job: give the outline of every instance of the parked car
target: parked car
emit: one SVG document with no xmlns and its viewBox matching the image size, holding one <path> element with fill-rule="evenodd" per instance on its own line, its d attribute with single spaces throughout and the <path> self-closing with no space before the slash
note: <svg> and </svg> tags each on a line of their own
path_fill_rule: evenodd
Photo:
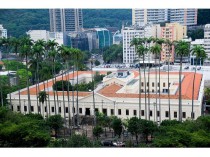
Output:
<svg viewBox="0 0 210 157">
<path fill-rule="evenodd" d="M 113 146 L 114 146 L 113 141 L 111 140 L 105 140 L 101 142 L 103 146 L 110 146 L 108 147 Z"/>
<path fill-rule="evenodd" d="M 120 141 L 114 140 L 105 140 L 100 143 L 104 146 L 113 147 L 125 147 L 125 143 Z"/>
<path fill-rule="evenodd" d="M 184 69 L 189 69 L 189 66 L 185 66 Z"/>
</svg>

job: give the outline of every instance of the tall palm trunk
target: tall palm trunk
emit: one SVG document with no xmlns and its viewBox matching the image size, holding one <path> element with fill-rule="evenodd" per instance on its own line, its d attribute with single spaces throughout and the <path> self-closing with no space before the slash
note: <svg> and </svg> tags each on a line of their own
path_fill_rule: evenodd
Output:
<svg viewBox="0 0 210 157">
<path fill-rule="evenodd" d="M 159 55 L 159 120 L 161 124 L 161 104 L 160 91 L 161 93 L 160 84 L 160 65 L 161 55 Z"/>
<path fill-rule="evenodd" d="M 94 76 L 92 66 L 92 62 L 91 64 L 91 73 L 93 88 L 92 92 L 93 96 L 93 107 L 94 121 L 94 126 L 96 126 L 96 119 L 95 106 L 95 98 L 94 87 L 95 89 L 94 82 Z"/>
<path fill-rule="evenodd" d="M 196 75 L 197 63 L 197 57 L 196 60 L 196 65 L 193 79 L 193 84 L 192 97 L 192 106 L 191 119 L 194 119 L 194 94 L 195 80 Z"/>
<path fill-rule="evenodd" d="M 57 106 L 55 105 L 55 115 L 56 113 L 60 113 L 56 111 L 59 111 L 59 99 L 58 99 L 58 90 L 57 90 L 57 86 L 56 87 Z M 54 78 L 56 83 L 57 82 L 57 79 L 56 78 L 55 64 L 54 64 Z M 57 108 L 58 107 L 58 108 Z"/>
<path fill-rule="evenodd" d="M 48 111 L 47 109 L 48 113 L 48 117 L 51 115 L 50 110 L 51 105 L 50 104 L 50 96 L 49 91 L 48 78 L 47 80 L 47 85 L 48 99 Z"/>
<path fill-rule="evenodd" d="M 34 80 L 36 80 L 36 91 L 38 91 L 37 94 L 37 108 L 39 106 L 40 102 L 38 100 L 38 93 L 40 92 L 39 81 L 39 66 L 38 59 L 37 60 L 36 69 L 35 76 L 38 78 Z M 36 57 L 38 58 L 38 56 Z M 39 111 L 38 110 L 38 112 L 39 112 Z"/>
<path fill-rule="evenodd" d="M 56 105 L 56 99 L 55 94 L 56 90 L 52 89 L 53 90 L 54 102 L 55 110 L 55 114 L 57 114 L 56 111 L 57 111 L 56 108 L 57 110 Z M 54 76 L 54 69 L 53 71 L 54 67 L 54 61 L 53 59 L 53 63 L 52 74 L 53 78 L 52 79 L 53 84 L 55 84 L 55 76 L 54 78 L 55 74 Z"/>
<path fill-rule="evenodd" d="M 77 126 L 79 126 L 79 112 L 78 112 L 78 108 L 80 107 L 78 106 L 79 104 L 78 104 L 78 85 L 79 83 L 78 83 L 78 65 L 77 65 L 77 101 L 76 102 L 77 102 L 77 104 L 76 104 L 77 106 L 76 106 L 76 109 L 77 109 Z M 78 63 L 77 63 L 78 64 Z"/>
<path fill-rule="evenodd" d="M 147 121 L 147 107 L 146 94 L 146 77 L 145 70 L 146 68 L 144 62 L 144 60 L 145 58 L 143 54 L 143 58 L 144 70 L 144 82 L 145 92 L 144 90 L 145 94 L 144 92 L 145 96 L 145 118 Z"/>
<path fill-rule="evenodd" d="M 183 122 L 182 121 L 182 101 L 181 98 L 182 100 L 181 92 L 182 88 L 181 81 L 182 67 L 182 57 L 181 55 L 180 61 L 180 65 L 179 78 L 179 121 Z"/>
<path fill-rule="evenodd" d="M 148 109 L 149 121 L 150 119 L 150 53 L 148 53 Z"/>
<path fill-rule="evenodd" d="M 73 126 L 75 126 L 75 112 L 74 99 L 74 85 L 75 87 L 74 80 L 74 71 L 75 73 L 74 68 L 74 64 L 73 66 L 73 73 L 72 86 L 72 100 L 73 112 L 72 110 L 73 114 Z"/>
<path fill-rule="evenodd" d="M 139 118 L 141 118 L 141 74 L 140 71 L 141 73 L 140 66 L 140 61 L 139 63 Z"/>
<path fill-rule="evenodd" d="M 27 85 L 28 99 L 28 110 L 30 114 L 31 112 L 31 103 L 30 96 L 29 83 L 28 69 L 28 56 L 26 53 L 26 70 L 27 72 L 26 73 L 27 77 L 26 75 L 27 79 Z"/>
<path fill-rule="evenodd" d="M 69 91 L 69 82 L 70 78 L 69 80 L 69 74 L 65 73 L 65 76 L 68 82 L 67 87 L 67 91 L 68 105 L 68 110 L 69 124 L 69 128 L 70 130 L 71 122 L 71 117 L 70 108 L 70 104 Z M 68 66 L 67 61 L 66 64 L 67 69 L 69 69 Z"/>
<path fill-rule="evenodd" d="M 44 104 L 43 107 L 44 105 L 43 110 L 43 116 L 45 119 L 45 113 L 44 115 L 45 111 L 45 108 L 46 106 L 46 114 L 48 118 L 48 113 L 47 100 L 45 102 L 45 107 Z M 43 81 L 44 87 L 44 91 L 46 94 L 46 90 L 45 81 Z"/>
<path fill-rule="evenodd" d="M 155 70 L 155 86 L 156 90 L 155 88 L 156 94 L 155 98 L 156 96 L 156 105 L 155 103 L 156 107 L 156 122 L 158 119 L 157 110 L 158 112 L 157 107 L 157 55 L 155 52 L 155 67 L 156 65 Z"/>
<path fill-rule="evenodd" d="M 171 109 L 170 98 L 170 94 L 169 85 L 170 87 L 169 78 L 169 67 L 170 59 L 169 57 L 168 64 L 168 97 L 169 111 L 169 120 L 171 120 Z"/>
<path fill-rule="evenodd" d="M 64 68 L 63 67 L 62 74 L 62 86 L 63 100 L 63 108 L 64 120 L 64 124 L 66 127 L 66 120 L 65 107 L 65 103 L 64 90 L 64 85 L 63 81 L 64 83 L 63 75 L 64 71 L 63 73 Z M 64 128 L 64 138 L 65 136 L 65 126 Z"/>
<path fill-rule="evenodd" d="M 16 72 L 16 77 L 18 80 L 18 85 L 19 83 L 18 90 L 19 100 L 20 110 L 21 112 L 21 106 L 20 93 L 20 86 L 18 76 Z M 17 67 L 17 72 L 19 69 L 17 65 Z"/>
<path fill-rule="evenodd" d="M 7 65 L 8 71 L 8 83 L 10 90 L 11 88 L 10 78 L 9 69 L 9 62 L 8 58 L 9 58 L 8 46 L 6 46 L 7 57 L 8 67 Z M 9 106 L 11 106 L 12 105 L 11 100 L 11 92 L 9 92 L 9 99 L 10 101 Z"/>
<path fill-rule="evenodd" d="M 38 94 L 39 92 L 38 91 L 37 78 L 37 72 L 35 72 L 35 82 L 36 86 L 35 84 L 36 88 L 36 93 L 37 97 L 36 95 L 37 103 L 37 109 L 39 115 L 39 109 L 38 111 L 39 105 Z"/>
</svg>

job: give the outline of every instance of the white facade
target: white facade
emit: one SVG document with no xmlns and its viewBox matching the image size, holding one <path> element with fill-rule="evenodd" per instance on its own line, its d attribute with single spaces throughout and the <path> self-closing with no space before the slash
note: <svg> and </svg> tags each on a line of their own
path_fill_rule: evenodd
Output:
<svg viewBox="0 0 210 157">
<path fill-rule="evenodd" d="M 102 93 L 95 91 L 95 107 L 97 111 L 103 112 L 109 116 L 114 115 L 124 119 L 129 118 L 136 116 L 138 117 L 139 109 L 139 98 L 128 96 L 133 92 L 120 90 L 128 86 L 132 86 L 130 91 L 138 90 L 138 85 L 129 83 L 134 77 L 133 73 L 127 77 L 123 78 L 109 77 L 108 75 L 104 80 L 100 90 L 112 85 L 117 86 L 119 90 L 113 95 L 108 96 Z M 32 113 L 38 113 L 38 108 L 40 108 L 42 115 L 46 117 L 50 114 L 50 115 L 61 114 L 62 117 L 68 118 L 73 116 L 73 99 L 75 110 L 76 108 L 76 96 L 73 98 L 70 94 L 70 101 L 68 104 L 68 98 L 66 95 L 63 100 L 62 92 L 59 92 L 58 101 L 59 103 L 54 104 L 54 99 L 53 94 L 49 95 L 49 101 L 43 104 L 37 103 L 37 95 L 31 95 L 31 99 Z M 154 96 L 150 98 L 150 105 L 148 105 L 148 98 L 146 108 L 145 105 L 145 100 L 143 96 L 141 99 L 141 119 L 149 119 L 155 121 L 161 121 L 169 118 L 168 113 L 168 99 L 164 96 L 167 96 L 167 93 L 160 93 L 163 97 L 156 102 L 156 100 Z M 78 100 L 78 115 L 88 115 L 88 110 L 90 115 L 93 115 L 93 97 L 91 91 L 88 95 L 84 96 L 79 95 Z M 28 113 L 28 99 L 27 94 L 21 96 L 21 106 L 19 103 L 19 98 L 18 91 L 11 93 L 12 99 L 12 107 L 13 111 L 24 113 Z M 201 115 L 202 102 L 204 86 L 204 79 L 202 79 L 201 84 L 197 92 L 199 93 L 198 97 L 194 102 L 194 111 L 195 119 Z M 191 99 L 182 99 L 182 107 L 183 121 L 191 117 Z M 178 108 L 179 100 L 176 98 L 171 98 L 171 119 L 178 119 Z M 172 74 L 170 81 L 171 84 L 176 83 L 170 87 L 172 97 L 177 90 L 178 86 L 177 84 L 178 80 L 178 71 L 177 74 Z M 167 88 L 167 75 L 161 75 L 161 88 Z M 151 90 L 153 86 L 152 82 L 155 82 L 155 75 L 151 75 Z M 85 72 L 80 77 L 81 79 L 86 77 Z M 19 92 L 27 91 L 26 87 Z M 124 92 L 124 96 L 120 96 L 117 94 L 123 94 Z M 30 87 L 30 89 L 35 87 L 35 85 Z M 138 83 L 138 77 L 136 78 Z M 117 79 L 120 82 L 116 82 Z M 150 94 L 155 94 L 151 92 Z M 166 86 L 163 84 L 166 83 Z M 181 78 L 184 79 L 184 77 Z"/>
<path fill-rule="evenodd" d="M 137 25 L 152 23 L 155 24 L 155 23 L 159 23 L 167 21 L 167 18 L 168 14 L 167 9 L 132 9 L 132 25 L 138 24 Z"/>
<path fill-rule="evenodd" d="M 0 38 L 3 37 L 7 38 L 7 29 L 4 29 L 2 24 L 1 26 L 0 24 Z"/>
<path fill-rule="evenodd" d="M 60 45 L 64 44 L 63 33 L 64 32 L 51 32 L 44 30 L 30 30 L 27 32 L 25 33 L 30 36 L 31 39 L 35 41 L 40 40 L 48 41 L 51 40 L 55 40 L 55 42 L 56 42 Z"/>
<path fill-rule="evenodd" d="M 186 26 L 191 25 L 197 25 L 197 9 L 132 9 L 132 23 L 133 25 L 136 24 L 138 25 L 152 23 L 158 23 L 165 22 L 167 21 L 171 23 L 175 23 L 176 22 Z"/>
<path fill-rule="evenodd" d="M 143 26 L 136 26 L 126 27 L 122 28 L 123 42 L 123 63 L 128 64 L 134 63 L 134 61 L 137 57 L 135 49 L 135 46 L 130 46 L 132 39 L 136 37 L 138 38 L 142 38 L 147 37 L 147 38 L 152 37 L 158 38 L 160 37 L 161 29 L 160 25 L 147 25 Z M 147 55 L 145 60 L 147 60 L 153 61 L 153 57 L 154 56 L 150 55 L 148 60 L 148 57 Z"/>
<path fill-rule="evenodd" d="M 210 24 L 206 24 L 204 28 L 204 46 L 205 50 L 208 55 L 208 59 L 210 56 Z"/>
</svg>

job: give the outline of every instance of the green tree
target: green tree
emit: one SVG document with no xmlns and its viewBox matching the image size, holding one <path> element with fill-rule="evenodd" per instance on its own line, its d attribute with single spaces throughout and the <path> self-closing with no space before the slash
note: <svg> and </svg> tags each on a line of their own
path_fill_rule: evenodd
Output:
<svg viewBox="0 0 210 157">
<path fill-rule="evenodd" d="M 193 83 L 192 98 L 192 107 L 191 118 L 194 119 L 194 96 L 195 90 L 194 92 L 195 84 L 195 78 L 197 66 L 198 58 L 201 62 L 201 59 L 203 62 L 205 58 L 206 59 L 207 58 L 207 54 L 204 49 L 205 48 L 199 45 L 197 45 L 193 47 L 191 51 L 192 51 L 192 55 L 195 55 L 196 57 L 196 65 L 194 74 L 193 79 Z"/>
<path fill-rule="evenodd" d="M 102 127 L 97 125 L 97 127 L 96 125 L 93 129 L 93 134 L 97 139 L 98 141 L 98 139 L 103 132 L 103 131 Z"/>
<path fill-rule="evenodd" d="M 133 118 L 129 119 L 128 124 L 128 131 L 133 135 L 136 137 L 136 141 L 138 144 L 138 138 L 140 131 L 140 120 L 136 117 L 131 117 Z"/>
<path fill-rule="evenodd" d="M 49 118 L 47 118 L 46 122 L 50 128 L 54 130 L 55 132 L 55 138 L 57 138 L 58 132 L 61 128 L 63 128 L 64 121 L 62 117 L 60 116 L 62 115 L 51 115 L 53 116 L 49 116 Z"/>
<path fill-rule="evenodd" d="M 120 118 L 115 117 L 115 119 L 114 117 L 111 123 L 111 127 L 112 127 L 114 131 L 114 135 L 116 136 L 117 134 L 120 138 L 122 131 L 123 126 L 122 128 L 122 122 Z"/>
<path fill-rule="evenodd" d="M 42 114 L 44 117 L 44 102 L 48 101 L 47 100 L 48 94 L 44 91 L 40 91 L 38 95 L 39 102 L 43 103 L 42 104 Z"/>
</svg>

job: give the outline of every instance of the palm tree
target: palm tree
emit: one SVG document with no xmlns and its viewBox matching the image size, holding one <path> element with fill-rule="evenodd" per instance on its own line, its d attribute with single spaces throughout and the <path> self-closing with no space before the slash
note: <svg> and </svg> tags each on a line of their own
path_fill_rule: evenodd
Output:
<svg viewBox="0 0 210 157">
<path fill-rule="evenodd" d="M 50 40 L 46 42 L 45 47 L 46 52 L 47 50 L 47 55 L 51 61 L 52 63 L 52 68 L 53 66 L 52 70 L 53 80 L 53 84 L 55 84 L 56 80 L 56 72 L 55 68 L 56 70 L 55 62 L 56 64 L 56 59 L 58 56 L 57 48 L 58 44 L 59 43 L 55 42 L 55 40 Z M 57 106 L 58 105 L 59 106 L 58 94 L 57 90 L 57 86 L 56 85 L 56 90 L 53 90 L 54 100 L 55 110 L 55 114 L 57 114 Z M 57 104 L 56 106 L 56 100 L 55 95 L 56 93 L 57 100 Z"/>
<path fill-rule="evenodd" d="M 76 103 L 77 117 L 77 127 L 79 124 L 79 114 L 78 109 L 79 111 L 78 104 L 78 73 L 80 62 L 83 57 L 83 53 L 78 49 L 75 48 L 72 54 L 73 55 L 74 63 L 74 64 L 77 69 L 77 99 Z"/>
<path fill-rule="evenodd" d="M 133 38 L 131 42 L 131 45 L 129 46 L 135 46 L 135 50 L 137 55 L 139 59 L 139 118 L 141 118 L 141 75 L 140 64 L 140 60 L 143 55 L 142 51 L 137 51 L 137 48 L 139 44 L 142 44 L 143 40 L 140 38 Z"/>
<path fill-rule="evenodd" d="M 161 91 L 160 86 L 160 65 L 161 57 L 161 53 L 159 56 L 159 84 L 158 82 L 159 86 L 159 122 L 161 122 L 161 100 L 160 95 Z M 162 47 L 162 44 L 166 41 L 163 39 L 156 39 L 156 43 Z M 156 85 L 157 87 L 157 84 Z"/>
<path fill-rule="evenodd" d="M 182 72 L 182 64 L 183 58 L 184 56 L 188 56 L 189 54 L 189 44 L 185 41 L 180 41 L 176 42 L 175 48 L 176 52 L 176 53 L 179 57 L 180 55 L 180 63 L 179 78 L 179 121 L 182 121 L 182 98 L 181 94 L 183 93 L 181 93 L 182 87 L 181 82 L 182 82 L 181 78 Z"/>
<path fill-rule="evenodd" d="M 149 119 L 150 121 L 150 45 L 152 41 L 153 43 L 154 39 L 153 37 L 149 37 L 151 38 L 146 39 L 146 41 L 148 45 L 148 107 Z"/>
<path fill-rule="evenodd" d="M 194 119 L 194 94 L 195 90 L 194 92 L 195 82 L 195 78 L 197 66 L 198 59 L 203 60 L 207 58 L 207 55 L 205 51 L 203 46 L 197 45 L 193 47 L 191 51 L 192 51 L 192 55 L 195 55 L 196 57 L 196 65 L 194 74 L 193 79 L 193 83 L 192 98 L 192 107 L 191 118 Z"/>
<path fill-rule="evenodd" d="M 155 45 L 150 48 L 150 50 L 155 56 L 155 65 L 157 65 L 157 56 L 159 56 L 162 49 L 160 45 L 156 43 Z M 155 92 L 156 90 L 156 112 L 157 110 L 157 66 L 155 69 L 155 79 L 156 83 L 155 81 L 156 86 L 154 87 L 156 87 Z M 157 119 L 157 112 L 156 114 L 156 121 Z"/>
<path fill-rule="evenodd" d="M 47 99 L 48 95 L 46 92 L 47 91 L 40 91 L 38 95 L 39 102 L 42 103 L 42 108 L 43 116 L 44 118 L 44 108 L 43 110 L 44 103 Z"/>
<path fill-rule="evenodd" d="M 169 120 L 171 120 L 171 106 L 170 103 L 171 105 L 170 100 L 170 92 L 169 85 L 170 87 L 169 78 L 169 70 L 170 58 L 172 50 L 173 45 L 173 41 L 172 43 L 169 39 L 166 39 L 165 43 L 167 48 L 168 53 L 169 51 L 168 62 L 168 103 L 169 107 L 168 105 L 169 109 Z"/>
<path fill-rule="evenodd" d="M 23 37 L 20 42 L 20 55 L 21 57 L 25 57 L 26 61 L 26 65 L 27 77 L 27 86 L 28 102 L 28 108 L 30 114 L 31 111 L 31 103 L 30 96 L 29 83 L 28 68 L 28 60 L 31 55 L 32 51 L 33 41 L 28 37 Z"/>
<path fill-rule="evenodd" d="M 92 92 L 93 98 L 93 107 L 94 121 L 94 126 L 96 126 L 96 118 L 95 105 L 95 95 L 94 88 L 95 90 L 94 79 L 93 66 L 94 59 L 92 57 L 90 60 L 91 67 L 91 71 L 92 83 L 93 87 L 91 88 L 93 88 Z"/>
</svg>

